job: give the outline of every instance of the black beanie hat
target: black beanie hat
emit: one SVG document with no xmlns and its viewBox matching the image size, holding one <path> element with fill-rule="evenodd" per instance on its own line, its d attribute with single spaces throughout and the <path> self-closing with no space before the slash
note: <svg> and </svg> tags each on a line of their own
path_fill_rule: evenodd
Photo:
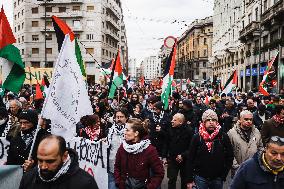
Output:
<svg viewBox="0 0 284 189">
<path fill-rule="evenodd" d="M 19 119 L 24 119 L 32 123 L 34 127 L 36 127 L 38 122 L 38 113 L 34 110 L 29 109 L 27 110 L 23 110 L 19 115 Z"/>
</svg>

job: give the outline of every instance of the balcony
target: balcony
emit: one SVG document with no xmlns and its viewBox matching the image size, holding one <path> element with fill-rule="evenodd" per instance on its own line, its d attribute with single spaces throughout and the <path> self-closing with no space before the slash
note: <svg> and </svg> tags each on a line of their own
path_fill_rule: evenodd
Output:
<svg viewBox="0 0 284 189">
<path fill-rule="evenodd" d="M 259 35 L 259 31 L 260 27 L 259 26 L 259 22 L 257 21 L 252 21 L 252 22 L 245 27 L 245 28 L 240 31 L 240 36 L 239 38 L 242 43 L 244 43 L 248 40 L 253 38 L 255 36 Z"/>
<path fill-rule="evenodd" d="M 84 0 L 47 0 L 46 3 L 47 4 L 74 4 L 72 3 L 77 4 L 83 4 L 84 2 Z M 42 6 L 44 4 L 44 0 L 43 1 L 39 1 Z"/>
<path fill-rule="evenodd" d="M 111 25 L 118 31 L 120 30 L 120 27 L 118 23 L 114 21 L 111 17 L 107 16 L 106 18 L 106 22 Z"/>
<path fill-rule="evenodd" d="M 46 15 L 47 18 L 51 18 L 52 15 L 54 15 L 60 18 L 83 18 L 83 12 L 81 11 L 71 11 L 69 12 L 65 12 L 61 13 L 55 12 L 57 13 L 50 12 L 49 14 L 49 11 Z M 41 18 L 45 19 L 43 18 L 45 18 L 45 14 L 43 12 L 41 15 Z"/>
<path fill-rule="evenodd" d="M 106 35 L 112 38 L 118 42 L 119 42 L 120 39 L 118 34 L 116 34 L 109 30 L 106 30 L 105 33 Z"/>
<path fill-rule="evenodd" d="M 114 2 L 109 2 L 107 3 L 106 4 L 106 10 L 110 12 L 118 19 L 122 18 L 121 17 L 121 14 L 119 12 L 121 11 L 119 11 L 115 8 L 119 6 L 116 6 L 112 5 L 116 3 Z"/>
<path fill-rule="evenodd" d="M 262 14 L 261 19 L 262 20 L 261 25 L 264 25 L 268 27 L 278 24 L 282 19 L 284 15 L 284 4 L 283 0 L 280 0 L 277 2 L 271 7 Z"/>
</svg>

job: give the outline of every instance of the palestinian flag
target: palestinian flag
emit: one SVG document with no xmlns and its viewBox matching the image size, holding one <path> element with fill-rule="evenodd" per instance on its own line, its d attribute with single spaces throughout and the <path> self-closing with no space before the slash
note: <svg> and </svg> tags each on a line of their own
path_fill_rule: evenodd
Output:
<svg viewBox="0 0 284 189">
<path fill-rule="evenodd" d="M 167 110 L 169 105 L 169 96 L 171 92 L 172 83 L 173 79 L 175 65 L 176 49 L 176 42 L 173 47 L 170 55 L 168 59 L 167 58 L 166 66 L 164 71 L 162 87 L 162 92 L 161 99 L 164 104 L 164 109 Z"/>
<path fill-rule="evenodd" d="M 268 85 L 272 84 L 272 86 L 275 86 L 277 82 L 277 80 L 275 83 L 275 80 L 271 80 L 270 82 L 269 78 L 269 74 L 270 75 L 274 74 L 274 72 L 272 68 L 274 62 L 277 57 L 279 52 L 277 52 L 276 56 L 271 60 L 268 62 L 268 65 L 265 72 L 264 73 L 263 79 L 259 86 L 259 92 L 260 92 L 265 96 L 269 96 L 268 89 L 267 91 Z"/>
<path fill-rule="evenodd" d="M 119 49 L 116 58 L 116 59 L 112 68 L 112 71 L 109 85 L 110 85 L 109 89 L 109 93 L 108 98 L 113 99 L 115 94 L 116 89 L 121 85 L 123 84 L 123 77 L 122 68 L 120 60 L 120 54 Z"/>
<path fill-rule="evenodd" d="M 44 97 L 46 97 L 48 93 L 49 86 L 50 84 L 46 75 L 44 75 L 42 79 L 41 86 L 41 90 L 43 91 L 44 95 Z"/>
<path fill-rule="evenodd" d="M 43 99 L 43 95 L 39 84 L 37 81 L 35 92 L 35 96 L 34 100 L 38 100 Z"/>
<path fill-rule="evenodd" d="M 103 66 L 100 67 L 100 68 L 102 75 L 103 75 L 108 78 L 110 78 L 112 70 L 112 68 L 114 64 L 115 60 L 113 59 L 108 63 L 107 63 Z"/>
<path fill-rule="evenodd" d="M 237 86 L 237 72 L 236 69 L 227 81 L 222 92 L 223 93 L 227 94 L 226 95 L 231 92 L 233 88 Z"/>
<path fill-rule="evenodd" d="M 11 28 L 4 11 L 3 7 L 1 8 L 0 17 L 0 61 L 2 65 L 2 76 L 3 84 L 2 88 L 13 92 L 18 93 L 22 86 L 25 79 L 25 67 L 21 57 L 19 49 L 12 44 L 16 42 L 16 40 L 12 32 Z"/>
<path fill-rule="evenodd" d="M 60 53 L 61 47 L 65 38 L 65 35 L 68 34 L 70 35 L 70 39 L 72 42 L 75 38 L 75 44 L 74 49 L 75 47 L 75 53 L 77 61 L 78 65 L 79 64 L 81 72 L 84 77 L 86 77 L 86 74 L 85 67 L 81 53 L 80 47 L 74 33 L 66 23 L 60 19 L 55 16 L 52 16 L 52 18 L 53 24 L 57 39 L 58 46 L 58 50 Z"/>
</svg>

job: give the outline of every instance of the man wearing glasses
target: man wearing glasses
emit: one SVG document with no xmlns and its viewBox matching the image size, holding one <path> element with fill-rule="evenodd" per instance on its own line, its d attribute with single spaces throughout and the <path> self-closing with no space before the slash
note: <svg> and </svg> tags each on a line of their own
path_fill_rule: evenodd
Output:
<svg viewBox="0 0 284 189">
<path fill-rule="evenodd" d="M 253 115 L 250 111 L 246 110 L 245 110 L 240 113 L 240 118 L 233 128 L 229 130 L 228 135 L 232 144 L 234 152 L 234 159 L 232 169 L 232 175 L 235 175 L 234 174 L 239 167 L 241 163 L 252 157 L 255 153 L 263 147 L 260 133 L 258 129 L 253 125 Z"/>
<path fill-rule="evenodd" d="M 265 150 L 257 152 L 253 157 L 246 161 L 241 165 L 232 182 L 230 189 L 280 189 L 284 188 L 284 138 L 277 136 L 272 136 L 266 145 Z"/>
</svg>

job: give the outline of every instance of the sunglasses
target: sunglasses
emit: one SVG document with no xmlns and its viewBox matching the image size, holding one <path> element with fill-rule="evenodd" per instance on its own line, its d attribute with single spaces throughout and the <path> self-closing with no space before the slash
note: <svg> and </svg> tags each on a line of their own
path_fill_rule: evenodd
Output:
<svg viewBox="0 0 284 189">
<path fill-rule="evenodd" d="M 208 120 L 208 122 L 213 121 L 211 122 L 216 122 L 218 120 L 214 119 L 206 119 L 206 123 Z"/>
<path fill-rule="evenodd" d="M 279 142 L 284 143 L 284 138 L 277 136 L 272 136 L 271 139 L 273 142 L 276 142 L 281 141 Z M 283 143 L 283 145 L 284 145 L 284 144 Z"/>
</svg>

